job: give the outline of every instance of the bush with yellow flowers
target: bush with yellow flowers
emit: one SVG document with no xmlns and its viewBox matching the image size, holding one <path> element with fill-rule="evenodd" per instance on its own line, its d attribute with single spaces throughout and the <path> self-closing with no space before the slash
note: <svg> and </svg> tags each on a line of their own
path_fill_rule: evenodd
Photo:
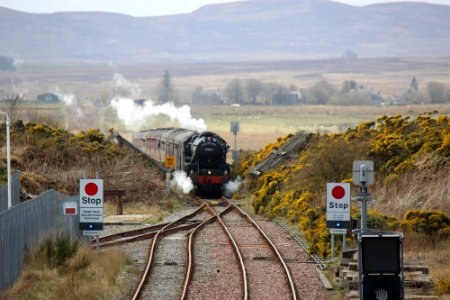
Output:
<svg viewBox="0 0 450 300">
<path fill-rule="evenodd" d="M 278 139 L 276 143 L 267 145 L 262 151 L 241 161 L 240 173 L 246 175 L 247 187 L 253 187 L 253 206 L 256 213 L 265 215 L 271 218 L 282 217 L 299 226 L 309 243 L 311 251 L 324 256 L 329 255 L 329 246 L 330 238 L 329 231 L 326 227 L 325 204 L 325 186 L 327 182 L 352 182 L 352 164 L 353 160 L 369 159 L 374 161 L 377 169 L 377 181 L 392 184 L 398 181 L 401 175 L 420 171 L 418 164 L 425 157 L 435 156 L 439 159 L 426 159 L 433 165 L 426 168 L 437 169 L 450 166 L 450 121 L 446 115 L 434 118 L 429 114 L 423 114 L 412 120 L 400 115 L 381 117 L 374 122 L 363 123 L 342 133 L 334 134 L 314 134 L 307 147 L 299 156 L 286 164 L 268 171 L 256 178 L 249 177 L 249 168 L 257 164 L 271 153 L 274 149 L 278 149 L 290 136 Z M 377 230 L 397 230 L 401 228 L 421 232 L 429 235 L 448 236 L 450 227 L 446 214 L 442 212 L 421 210 L 408 212 L 403 220 L 371 210 L 368 216 L 368 227 Z M 354 211 L 353 217 L 358 217 L 360 212 Z"/>
<path fill-rule="evenodd" d="M 413 210 L 406 213 L 403 220 L 400 224 L 406 229 L 412 230 L 412 231 L 429 235 L 432 235 L 436 233 L 444 237 L 448 235 L 450 227 L 450 219 L 447 214 L 441 211 L 431 210 Z"/>
</svg>

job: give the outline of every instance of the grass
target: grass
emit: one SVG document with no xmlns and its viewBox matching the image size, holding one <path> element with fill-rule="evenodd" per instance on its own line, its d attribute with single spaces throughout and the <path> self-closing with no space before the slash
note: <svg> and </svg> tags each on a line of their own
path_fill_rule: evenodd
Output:
<svg viewBox="0 0 450 300">
<path fill-rule="evenodd" d="M 36 250 L 32 252 L 24 267 L 20 277 L 13 287 L 5 293 L 0 294 L 0 298 L 11 299 L 69 299 L 73 300 L 84 299 L 108 299 L 121 295 L 128 287 L 122 282 L 118 281 L 117 277 L 120 272 L 127 269 L 130 262 L 123 253 L 117 250 L 113 250 L 103 251 L 98 253 L 91 250 L 86 246 L 77 247 L 77 251 L 71 255 L 67 256 L 57 264 L 49 264 L 47 251 L 49 248 L 49 244 L 62 244 L 58 247 L 65 248 L 70 248 L 71 242 L 66 240 L 61 243 L 59 236 L 46 239 L 46 240 L 38 246 Z"/>
<path fill-rule="evenodd" d="M 435 285 L 436 291 L 439 294 L 446 291 L 438 282 L 446 282 L 447 294 L 442 295 L 442 299 L 450 299 L 449 289 L 450 277 L 450 269 L 449 265 L 450 257 L 450 252 L 447 250 L 450 249 L 450 239 L 445 239 L 441 240 L 414 233 L 405 234 L 404 245 L 404 255 L 405 261 L 409 260 L 422 262 L 425 265 L 429 267 L 431 277 Z"/>
</svg>

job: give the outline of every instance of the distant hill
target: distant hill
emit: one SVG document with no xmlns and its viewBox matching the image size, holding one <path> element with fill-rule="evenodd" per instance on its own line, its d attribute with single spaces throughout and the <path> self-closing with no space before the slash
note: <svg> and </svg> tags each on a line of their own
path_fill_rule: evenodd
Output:
<svg viewBox="0 0 450 300">
<path fill-rule="evenodd" d="M 28 61 L 105 61 L 128 62 L 183 62 L 255 60 L 340 57 L 348 50 L 362 57 L 397 56 L 450 56 L 450 6 L 421 3 L 397 3 L 373 5 L 362 7 L 351 6 L 326 0 L 255 0 L 205 6 L 192 13 L 157 17 L 135 17 L 118 14 L 96 12 L 88 13 L 77 12 L 45 14 L 29 14 L 0 7 L 0 55 L 20 57 Z"/>
</svg>

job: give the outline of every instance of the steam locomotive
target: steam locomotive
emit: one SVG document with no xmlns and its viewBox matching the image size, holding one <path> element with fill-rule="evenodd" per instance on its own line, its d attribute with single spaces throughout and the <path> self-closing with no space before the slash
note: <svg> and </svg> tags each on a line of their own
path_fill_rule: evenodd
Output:
<svg viewBox="0 0 450 300">
<path fill-rule="evenodd" d="M 192 181 L 198 195 L 217 196 L 221 196 L 223 189 L 223 185 L 229 181 L 230 177 L 230 165 L 226 163 L 226 154 L 229 147 L 223 139 L 218 135 L 212 132 L 200 132 L 179 128 L 161 128 L 157 129 L 138 132 L 133 134 L 133 145 L 148 155 L 151 159 L 157 163 L 160 168 L 166 171 L 178 170 L 185 171 Z"/>
</svg>

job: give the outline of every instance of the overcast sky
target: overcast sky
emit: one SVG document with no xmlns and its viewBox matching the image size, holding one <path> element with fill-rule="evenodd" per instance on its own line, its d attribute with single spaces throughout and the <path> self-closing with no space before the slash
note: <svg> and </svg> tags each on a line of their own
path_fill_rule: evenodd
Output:
<svg viewBox="0 0 450 300">
<path fill-rule="evenodd" d="M 125 0 L 76 0 L 78 1 L 68 0 L 0 0 L 0 6 L 2 6 L 17 10 L 36 13 L 44 13 L 60 11 L 96 11 L 115 12 L 127 14 L 135 16 L 149 16 L 162 15 L 192 12 L 202 6 L 208 4 L 230 2 L 234 2 L 237 0 Z M 336 2 L 341 2 L 354 5 L 362 5 L 385 2 L 395 2 L 387 0 L 340 0 Z M 418 2 L 425 2 L 450 5 L 450 0 L 430 0 L 426 1 L 415 1 Z M 405 0 L 398 0 L 397 2 Z"/>
</svg>

